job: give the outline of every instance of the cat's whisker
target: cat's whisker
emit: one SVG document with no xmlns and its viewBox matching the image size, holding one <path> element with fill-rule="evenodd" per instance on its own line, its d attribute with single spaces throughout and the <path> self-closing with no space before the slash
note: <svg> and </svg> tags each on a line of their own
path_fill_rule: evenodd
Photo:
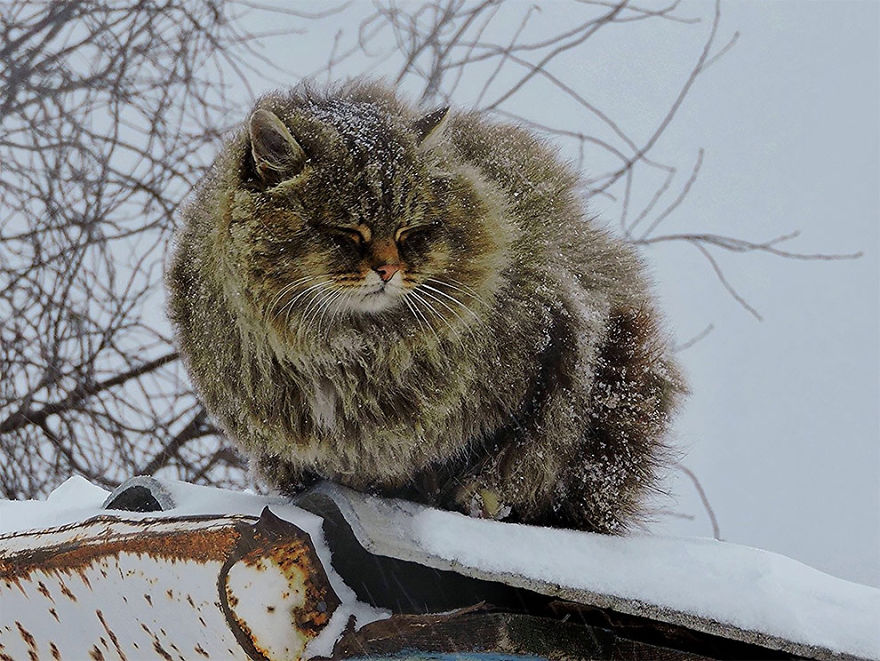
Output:
<svg viewBox="0 0 880 661">
<path fill-rule="evenodd" d="M 461 323 L 465 331 L 471 334 L 472 338 L 474 335 L 473 327 L 453 308 L 427 291 L 422 291 L 421 294 L 430 298 L 435 301 L 456 316 L 456 317 Z M 461 346 L 463 347 L 463 343 L 461 339 L 460 334 L 456 333 L 454 326 L 443 316 L 444 323 L 445 321 L 453 333 Z"/>
<path fill-rule="evenodd" d="M 410 292 L 416 302 L 420 302 L 434 315 L 446 323 L 449 323 L 431 304 L 428 300 L 422 297 L 419 293 L 412 289 Z M 437 340 L 439 345 L 441 339 L 434 326 L 434 325 L 429 322 L 429 327 Z"/>
<path fill-rule="evenodd" d="M 302 314 L 300 329 L 304 334 L 309 330 L 326 301 L 332 297 L 336 291 L 334 288 L 325 282 L 325 288 L 318 291 L 316 295 L 310 300 Z"/>
<path fill-rule="evenodd" d="M 348 304 L 354 292 L 350 289 L 346 291 L 343 297 L 343 300 L 338 303 L 332 313 L 328 322 L 329 324 L 333 323 L 339 313 L 346 310 Z"/>
<path fill-rule="evenodd" d="M 276 319 L 285 309 L 287 310 L 286 321 L 285 323 L 289 323 L 290 314 L 297 300 L 298 300 L 311 291 L 324 286 L 326 283 L 322 281 L 308 287 L 294 296 L 281 308 L 276 316 Z"/>
<path fill-rule="evenodd" d="M 323 320 L 328 310 L 332 308 L 339 299 L 349 293 L 340 288 L 335 291 L 329 298 L 322 308 L 317 324 L 316 333 L 320 335 Z M 332 324 L 333 315 L 331 315 L 330 321 Z"/>
<path fill-rule="evenodd" d="M 322 312 L 326 307 L 336 296 L 338 292 L 331 287 L 326 291 L 322 291 L 314 305 L 309 313 L 303 315 L 303 323 L 304 331 L 310 331 L 320 318 Z M 316 334 L 319 334 L 319 330 L 316 329 Z"/>
<path fill-rule="evenodd" d="M 409 295 L 412 295 L 413 299 L 413 308 L 424 321 L 427 327 L 434 336 L 440 345 L 441 340 L 435 329 L 433 324 L 430 319 L 425 316 L 416 304 L 416 303 L 420 303 L 428 308 L 428 310 L 437 314 L 433 309 L 428 302 L 423 299 L 415 290 L 410 290 Z"/>
<path fill-rule="evenodd" d="M 472 316 L 476 321 L 481 322 L 481 320 L 476 313 L 473 312 L 466 304 L 452 296 L 424 283 L 420 287 L 434 292 L 457 304 Z"/>
<path fill-rule="evenodd" d="M 463 347 L 463 344 L 460 336 L 456 331 L 455 327 L 425 296 L 428 292 L 420 292 L 422 293 L 415 294 L 417 299 L 421 300 L 435 316 L 447 326 L 450 332 L 450 336 L 455 338 L 459 345 Z"/>
<path fill-rule="evenodd" d="M 403 295 L 402 299 L 404 303 L 413 315 L 418 323 L 420 328 L 424 329 L 425 327 L 422 321 L 416 312 L 414 308 L 412 303 L 408 300 L 407 295 Z"/>
<path fill-rule="evenodd" d="M 286 284 L 275 297 L 272 302 L 267 308 L 267 314 L 271 314 L 275 307 L 280 304 L 284 297 L 291 291 L 295 289 L 297 285 L 316 279 L 318 276 L 307 276 L 298 279 Z M 277 318 L 277 314 L 273 317 L 273 321 Z"/>
<path fill-rule="evenodd" d="M 474 288 L 463 282 L 454 278 L 447 276 L 447 279 L 451 282 L 456 284 L 471 292 L 475 295 L 478 295 L 478 292 Z"/>
<path fill-rule="evenodd" d="M 273 321 L 283 314 L 287 308 L 291 305 L 298 295 L 294 293 L 277 311 L 273 316 Z M 281 293 L 277 296 L 278 302 L 272 306 L 276 307 L 283 301 L 283 297 L 287 295 L 291 291 L 295 292 L 296 288 L 295 284 L 291 283 L 290 285 L 285 286 Z"/>
<path fill-rule="evenodd" d="M 467 295 L 485 305 L 488 305 L 483 298 L 473 288 L 462 282 L 452 278 L 447 278 L 447 280 L 443 280 L 435 277 L 427 277 L 426 280 L 432 281 L 459 291 Z"/>
<path fill-rule="evenodd" d="M 432 282 L 440 286 L 446 287 L 467 296 L 486 308 L 490 307 L 487 301 L 480 296 L 473 290 L 471 288 L 463 289 L 462 287 L 468 287 L 462 283 L 458 283 L 463 286 L 460 287 L 435 277 L 426 277 L 425 282 Z M 422 285 L 427 286 L 423 282 Z M 471 291 L 466 290 L 471 289 Z"/>
<path fill-rule="evenodd" d="M 470 314 L 475 322 L 481 326 L 485 326 L 485 321 L 477 315 L 465 304 L 461 301 L 451 296 L 428 285 L 423 283 L 420 287 L 437 293 L 457 304 Z M 456 310 L 444 305 L 458 317 L 464 327 L 472 338 L 476 337 L 473 323 L 466 320 L 459 315 Z M 423 291 L 423 294 L 430 295 L 427 291 Z M 431 297 L 441 303 L 435 296 Z"/>
<path fill-rule="evenodd" d="M 436 302 L 450 312 L 466 326 L 469 324 L 457 311 L 442 300 L 428 291 L 421 291 L 422 295 L 427 297 Z M 428 289 L 434 289 L 432 288 L 422 285 Z M 454 302 L 461 304 L 458 300 Z"/>
<path fill-rule="evenodd" d="M 322 296 L 322 290 L 327 287 L 326 280 L 308 288 L 308 289 L 296 297 L 299 298 L 306 293 L 310 294 L 306 304 L 300 315 L 300 322 L 297 327 L 297 335 L 299 336 L 303 329 L 305 316 L 316 302 L 320 300 Z M 288 308 L 286 319 L 286 324 L 290 325 L 290 316 L 294 308 L 292 305 Z"/>
</svg>

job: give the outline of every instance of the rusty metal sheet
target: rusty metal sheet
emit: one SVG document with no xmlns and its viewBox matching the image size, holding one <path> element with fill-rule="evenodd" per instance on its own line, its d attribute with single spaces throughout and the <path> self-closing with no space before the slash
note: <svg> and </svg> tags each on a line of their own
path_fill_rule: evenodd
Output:
<svg viewBox="0 0 880 661">
<path fill-rule="evenodd" d="M 25 659 L 198 659 L 301 659 L 308 643 L 324 629 L 339 603 L 307 533 L 264 509 L 262 516 L 190 517 L 128 520 L 103 515 L 79 524 L 38 532 L 0 537 L 0 660 L 5 661 Z"/>
</svg>

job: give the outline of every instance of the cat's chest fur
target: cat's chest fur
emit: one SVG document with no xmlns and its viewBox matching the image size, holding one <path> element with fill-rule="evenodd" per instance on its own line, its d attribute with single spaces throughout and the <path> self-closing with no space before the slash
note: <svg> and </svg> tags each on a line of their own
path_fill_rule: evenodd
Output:
<svg viewBox="0 0 880 661">
<path fill-rule="evenodd" d="M 335 432 L 337 425 L 337 407 L 339 400 L 339 396 L 335 386 L 328 378 L 314 380 L 312 391 L 306 399 L 309 414 L 316 429 L 323 432 Z"/>
<path fill-rule="evenodd" d="M 413 346 L 403 342 L 385 342 L 371 343 L 361 338 L 335 338 L 322 347 L 299 355 L 294 363 L 288 363 L 280 381 L 296 391 L 296 399 L 301 402 L 299 410 L 291 413 L 300 417 L 303 428 L 320 438 L 329 435 L 368 438 L 403 423 L 410 423 L 431 408 L 432 394 L 447 391 L 459 377 L 452 365 L 457 357 L 447 348 Z"/>
<path fill-rule="evenodd" d="M 393 342 L 355 345 L 343 343 L 328 346 L 328 352 L 304 360 L 302 354 L 295 366 L 289 365 L 283 382 L 296 393 L 290 400 L 301 404 L 289 412 L 304 448 L 324 448 L 338 444 L 347 450 L 356 448 L 360 461 L 376 460 L 377 470 L 399 470 L 401 463 L 430 461 L 476 437 L 489 433 L 507 415 L 518 408 L 533 376 L 527 368 L 532 361 L 524 361 L 509 341 L 500 345 L 480 342 L 483 338 L 471 337 L 471 343 L 452 341 L 436 344 Z M 338 453 L 319 452 L 325 462 Z"/>
</svg>

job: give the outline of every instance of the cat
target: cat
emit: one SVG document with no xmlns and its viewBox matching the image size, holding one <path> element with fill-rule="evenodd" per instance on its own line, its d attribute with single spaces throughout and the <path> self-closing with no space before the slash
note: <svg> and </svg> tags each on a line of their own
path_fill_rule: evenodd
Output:
<svg viewBox="0 0 880 661">
<path fill-rule="evenodd" d="M 423 113 L 378 81 L 355 81 L 322 89 L 305 84 L 261 97 L 248 120 L 225 142 L 210 171 L 183 206 L 166 277 L 170 314 L 182 357 L 204 404 L 225 432 L 248 455 L 258 475 L 274 488 L 293 495 L 320 477 L 363 491 L 404 498 L 485 518 L 619 534 L 640 520 L 671 452 L 665 440 L 671 416 L 686 388 L 659 323 L 643 266 L 633 249 L 607 232 L 584 212 L 577 174 L 531 131 L 475 113 L 443 108 Z"/>
</svg>

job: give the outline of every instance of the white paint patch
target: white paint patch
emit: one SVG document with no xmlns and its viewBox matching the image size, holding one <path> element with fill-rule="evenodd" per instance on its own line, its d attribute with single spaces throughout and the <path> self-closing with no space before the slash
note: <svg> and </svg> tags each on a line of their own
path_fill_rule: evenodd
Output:
<svg viewBox="0 0 880 661">
<path fill-rule="evenodd" d="M 305 606 L 305 589 L 301 586 L 305 577 L 300 577 L 300 586 L 289 580 L 271 558 L 262 557 L 252 566 L 239 562 L 231 568 L 227 578 L 226 589 L 230 605 L 235 615 L 250 631 L 252 638 L 259 640 L 261 649 L 272 659 L 288 659 L 301 658 L 309 639 L 299 631 L 293 617 L 293 610 Z"/>
</svg>

